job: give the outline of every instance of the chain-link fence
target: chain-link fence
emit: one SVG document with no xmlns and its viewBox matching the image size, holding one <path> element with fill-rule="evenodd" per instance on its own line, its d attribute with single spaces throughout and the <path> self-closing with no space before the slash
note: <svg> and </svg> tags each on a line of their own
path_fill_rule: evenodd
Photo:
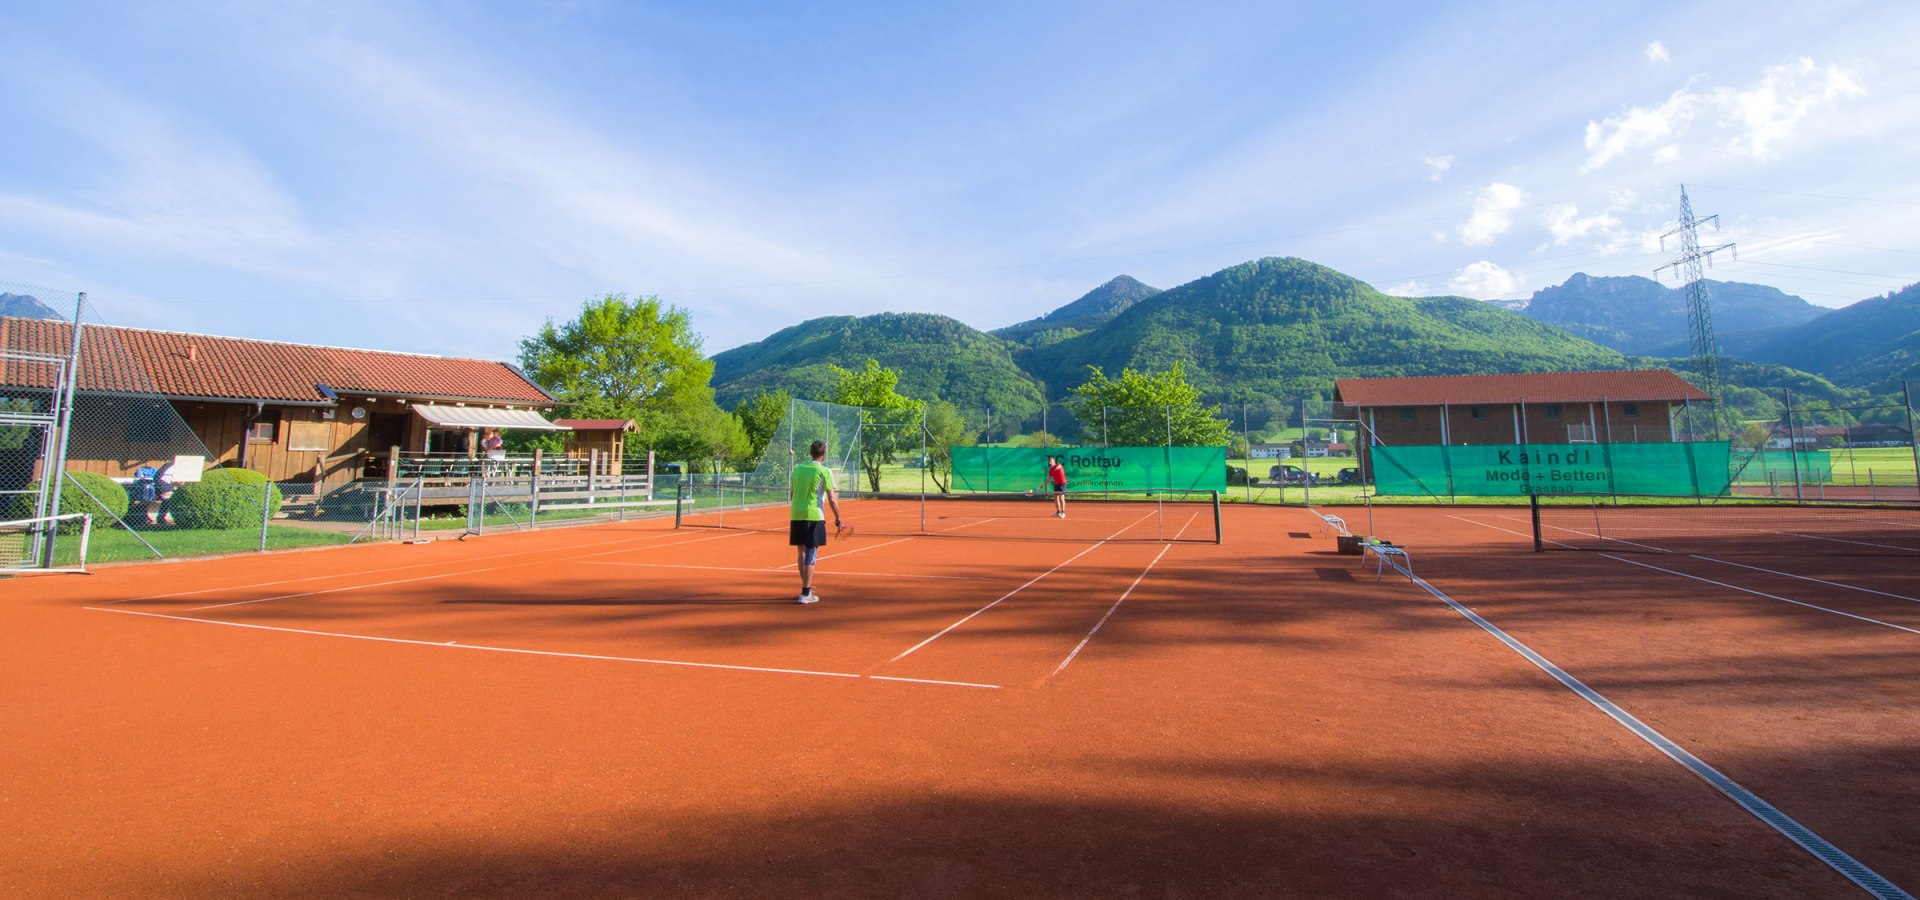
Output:
<svg viewBox="0 0 1920 900">
<path fill-rule="evenodd" d="M 0 520 L 78 512 L 93 517 L 87 558 L 94 562 L 188 557 L 531 528 L 672 513 L 671 492 L 657 497 L 649 457 L 636 468 L 597 452 L 577 458 L 476 459 L 468 452 L 400 452 L 377 458 L 341 446 L 334 412 L 346 409 L 311 372 L 251 373 L 277 396 L 253 384 L 235 388 L 236 372 L 258 361 L 238 358 L 232 339 L 115 327 L 85 295 L 0 282 Z M 0 554 L 42 559 L 42 565 L 71 565 L 81 549 L 64 521 L 39 554 L 39 530 L 8 529 Z M 42 296 L 71 298 L 65 314 Z M 353 427 L 379 428 L 378 417 Z"/>
</svg>

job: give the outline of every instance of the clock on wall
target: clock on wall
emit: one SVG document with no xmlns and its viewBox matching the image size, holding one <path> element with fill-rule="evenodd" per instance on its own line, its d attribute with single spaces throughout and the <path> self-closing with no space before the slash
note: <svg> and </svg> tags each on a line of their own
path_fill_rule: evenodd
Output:
<svg viewBox="0 0 1920 900">
<path fill-rule="evenodd" d="M 364 419 L 367 414 L 366 408 L 360 406 L 356 406 L 351 411 L 352 418 L 356 420 Z"/>
</svg>

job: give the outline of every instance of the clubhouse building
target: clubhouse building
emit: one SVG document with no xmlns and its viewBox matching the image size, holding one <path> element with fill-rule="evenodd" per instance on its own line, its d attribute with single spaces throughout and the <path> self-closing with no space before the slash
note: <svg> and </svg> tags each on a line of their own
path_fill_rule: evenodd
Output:
<svg viewBox="0 0 1920 900">
<path fill-rule="evenodd" d="M 1344 408 L 1338 417 L 1359 419 L 1361 427 L 1358 456 L 1363 475 L 1371 477 L 1371 446 L 1415 446 L 1670 442 L 1676 439 L 1676 423 L 1689 404 L 1708 401 L 1710 397 L 1668 369 L 1345 379 L 1337 380 L 1333 399 Z"/>
</svg>

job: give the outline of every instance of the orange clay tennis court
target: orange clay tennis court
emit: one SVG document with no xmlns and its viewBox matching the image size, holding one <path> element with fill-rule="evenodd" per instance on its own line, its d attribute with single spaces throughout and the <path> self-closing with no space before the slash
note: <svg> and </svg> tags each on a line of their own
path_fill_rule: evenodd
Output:
<svg viewBox="0 0 1920 900">
<path fill-rule="evenodd" d="M 1370 530 L 1407 546 L 1416 579 L 1336 552 L 1322 517 L 1304 508 L 1224 508 L 1224 542 L 1111 539 L 1038 540 L 865 534 L 858 525 L 906 511 L 856 500 L 853 537 L 822 552 L 816 606 L 794 605 L 793 554 L 782 535 L 644 521 L 409 546 L 389 545 L 152 565 L 2 582 L 0 893 L 12 896 L 1605 896 L 1896 897 L 1920 882 L 1920 567 L 1911 531 L 1875 534 L 1878 555 L 1534 552 L 1525 508 L 1374 508 Z M 1743 806 L 1736 796 L 1761 800 L 1797 837 Z M 1360 530 L 1366 510 L 1334 510 Z"/>
</svg>

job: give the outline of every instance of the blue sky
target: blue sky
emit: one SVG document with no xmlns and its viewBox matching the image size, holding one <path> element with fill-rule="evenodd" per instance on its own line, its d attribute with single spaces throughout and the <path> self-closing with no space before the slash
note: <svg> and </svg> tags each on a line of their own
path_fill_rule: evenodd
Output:
<svg viewBox="0 0 1920 900">
<path fill-rule="evenodd" d="M 454 355 L 512 359 L 519 339 L 603 293 L 652 294 L 686 309 L 713 353 L 817 315 L 926 310 L 989 329 L 1040 315 L 1122 272 L 1166 288 L 1259 256 L 1303 256 L 1395 293 L 1518 298 L 1577 273 L 1646 275 L 1667 259 L 1655 240 L 1674 220 L 1682 181 L 1702 214 L 1717 213 L 1741 257 L 1720 259 L 1710 276 L 1772 285 L 1833 307 L 1920 281 L 1920 4 L 1907 2 L 1354 4 L 978 4 L 934 10 L 899 4 L 552 2 L 96 3 L 11 3 L 0 11 L 0 290 L 33 293 L 64 311 L 83 289 L 113 324 Z"/>
</svg>

